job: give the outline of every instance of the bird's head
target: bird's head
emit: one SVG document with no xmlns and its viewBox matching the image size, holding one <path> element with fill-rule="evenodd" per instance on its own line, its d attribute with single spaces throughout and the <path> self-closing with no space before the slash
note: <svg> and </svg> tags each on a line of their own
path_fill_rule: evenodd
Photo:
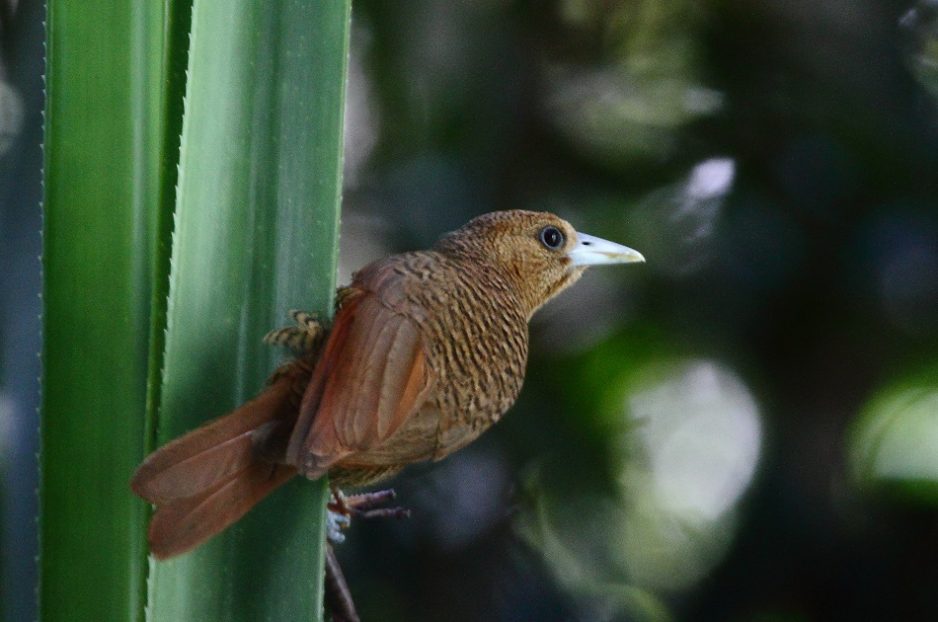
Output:
<svg viewBox="0 0 938 622">
<path fill-rule="evenodd" d="M 644 258 L 640 253 L 628 247 L 576 231 L 568 222 L 551 213 L 519 210 L 509 210 L 488 213 L 475 218 L 461 228 L 446 235 L 437 243 L 437 249 L 445 253 L 458 255 L 491 267 L 503 274 L 514 286 L 530 315 L 546 302 L 578 280 L 587 267 L 594 265 L 643 262 Z"/>
</svg>

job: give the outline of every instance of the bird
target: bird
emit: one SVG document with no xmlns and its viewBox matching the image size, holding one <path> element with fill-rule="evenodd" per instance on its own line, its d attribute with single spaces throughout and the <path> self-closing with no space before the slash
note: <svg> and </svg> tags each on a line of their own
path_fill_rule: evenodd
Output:
<svg viewBox="0 0 938 622">
<path fill-rule="evenodd" d="M 268 333 L 266 342 L 288 346 L 297 355 L 276 370 L 258 396 L 230 412 L 172 441 L 150 454 L 133 474 L 131 489 L 156 507 L 148 531 L 149 550 L 160 560 L 187 552 L 235 522 L 269 493 L 297 475 L 313 480 L 327 476 L 339 507 L 343 507 L 342 488 L 370 486 L 394 475 L 411 463 L 440 460 L 472 442 L 506 413 L 521 392 L 529 349 L 529 319 L 545 303 L 576 282 L 589 266 L 645 261 L 639 251 L 577 231 L 565 220 L 549 212 L 506 210 L 482 214 L 458 229 L 442 236 L 431 249 L 391 255 L 363 267 L 337 292 L 334 319 L 330 325 L 309 313 L 293 312 L 297 325 Z"/>
</svg>

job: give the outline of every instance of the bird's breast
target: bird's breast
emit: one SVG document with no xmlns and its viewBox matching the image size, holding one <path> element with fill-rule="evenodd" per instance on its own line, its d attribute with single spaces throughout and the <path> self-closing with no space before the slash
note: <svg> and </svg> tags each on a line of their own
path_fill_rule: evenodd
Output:
<svg viewBox="0 0 938 622">
<path fill-rule="evenodd" d="M 434 388 L 424 404 L 383 447 L 391 453 L 411 451 L 410 459 L 441 458 L 471 441 L 500 418 L 514 402 L 522 387 L 527 356 L 528 337 L 527 318 L 518 297 L 507 280 L 483 266 L 466 264 L 434 252 L 420 252 L 396 256 L 389 262 L 375 265 L 359 276 L 364 287 L 378 296 L 384 305 L 414 322 L 419 328 L 428 366 L 434 378 Z"/>
<path fill-rule="evenodd" d="M 419 303 L 428 310 L 417 318 L 426 337 L 429 364 L 436 374 L 438 389 L 435 396 L 435 405 L 441 414 L 442 426 L 478 430 L 494 423 L 514 403 L 522 386 L 527 356 L 528 335 L 527 322 L 517 298 L 506 284 L 490 273 L 457 268 L 448 269 L 446 278 L 430 282 L 417 296 Z"/>
</svg>

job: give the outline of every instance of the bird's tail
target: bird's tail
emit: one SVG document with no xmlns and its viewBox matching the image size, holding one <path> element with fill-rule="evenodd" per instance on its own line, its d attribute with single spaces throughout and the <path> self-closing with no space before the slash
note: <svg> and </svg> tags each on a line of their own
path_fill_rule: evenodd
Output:
<svg viewBox="0 0 938 622">
<path fill-rule="evenodd" d="M 235 410 L 167 444 L 150 455 L 137 470 L 131 481 L 131 487 L 139 496 L 156 505 L 148 535 L 150 549 L 157 558 L 168 558 L 190 550 L 236 521 L 263 498 L 296 474 L 295 467 L 279 463 L 295 418 L 303 386 L 310 375 L 308 367 L 299 362 L 283 367 L 263 393 Z"/>
</svg>

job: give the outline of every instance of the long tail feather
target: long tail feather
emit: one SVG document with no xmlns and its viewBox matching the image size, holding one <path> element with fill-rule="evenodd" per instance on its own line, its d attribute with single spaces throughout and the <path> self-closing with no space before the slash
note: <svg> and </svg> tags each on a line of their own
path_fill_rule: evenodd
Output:
<svg viewBox="0 0 938 622">
<path fill-rule="evenodd" d="M 265 496 L 294 476 L 296 472 L 293 467 L 261 464 L 256 464 L 230 476 L 199 495 L 159 506 L 151 522 L 148 535 L 151 550 L 157 558 L 162 559 L 185 553 L 221 531 L 239 519 Z"/>
<path fill-rule="evenodd" d="M 131 481 L 131 488 L 146 500 L 158 506 L 149 531 L 151 549 L 157 557 L 165 558 L 187 551 L 223 529 L 242 516 L 261 499 L 296 473 L 294 467 L 282 465 L 290 431 L 294 425 L 301 397 L 310 375 L 310 367 L 306 362 L 298 360 L 280 368 L 265 391 L 237 409 L 173 441 L 151 454 L 137 470 Z"/>
<path fill-rule="evenodd" d="M 234 411 L 199 428 L 167 444 L 150 455 L 137 470 L 131 481 L 131 487 L 137 494 L 152 503 L 166 503 L 198 494 L 226 477 L 251 465 L 255 459 L 254 432 L 265 424 L 285 417 L 291 391 L 290 382 L 284 379 L 269 388 L 255 399 L 246 403 Z"/>
</svg>

